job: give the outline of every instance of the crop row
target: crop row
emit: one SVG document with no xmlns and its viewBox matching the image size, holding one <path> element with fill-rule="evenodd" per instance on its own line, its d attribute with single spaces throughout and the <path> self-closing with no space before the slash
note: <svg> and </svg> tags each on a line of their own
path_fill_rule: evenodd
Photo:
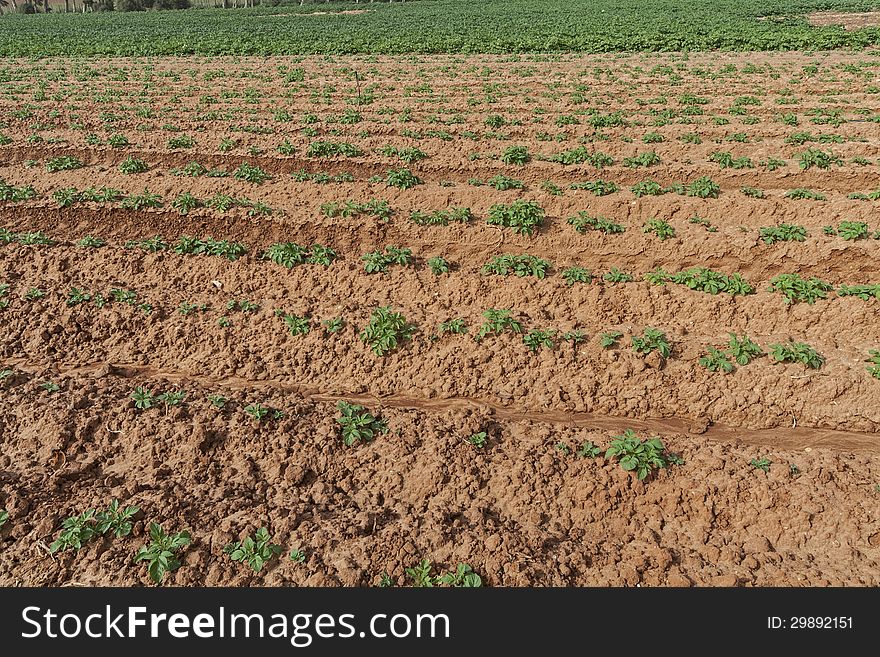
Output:
<svg viewBox="0 0 880 657">
<path fill-rule="evenodd" d="M 526 330 L 510 309 L 490 308 L 483 313 L 483 323 L 475 328 L 474 338 L 478 343 L 487 337 L 508 334 L 520 336 L 523 345 L 531 352 L 556 348 L 560 342 L 570 343 L 573 348 L 587 340 L 586 332 L 578 329 L 533 328 Z M 373 309 L 367 323 L 356 333 L 360 341 L 378 356 L 383 356 L 396 350 L 412 339 L 420 328 L 390 306 L 381 306 Z M 726 352 L 709 344 L 706 354 L 699 359 L 699 364 L 712 371 L 733 372 L 735 363 L 743 367 L 766 352 L 749 337 L 731 334 Z M 67 292 L 65 302 L 68 308 L 91 303 L 99 309 L 111 304 L 127 305 L 149 315 L 155 311 L 154 305 L 142 300 L 135 291 L 122 288 L 113 288 L 108 293 L 92 292 L 74 287 Z M 277 308 L 273 312 L 293 338 L 305 336 L 318 327 L 327 338 L 342 331 L 348 324 L 346 318 L 338 315 L 320 320 L 308 314 L 300 315 Z M 794 362 L 815 369 L 820 368 L 826 359 L 809 345 L 791 341 L 769 344 L 768 352 L 775 363 Z M 665 332 L 648 326 L 641 334 L 631 336 L 632 349 L 637 354 L 646 355 L 657 352 L 664 360 L 672 355 L 674 347 Z M 261 310 L 261 304 L 247 299 L 233 298 L 225 303 L 216 322 L 220 328 L 231 328 L 235 314 L 251 315 Z M 465 318 L 457 317 L 441 322 L 427 337 L 431 343 L 450 335 L 467 335 L 471 329 Z M 177 308 L 177 313 L 182 316 L 205 314 L 212 310 L 207 304 L 184 300 Z M 624 333 L 612 330 L 596 335 L 600 346 L 605 349 L 617 348 Z M 784 294 L 801 294 L 803 299 L 812 304 L 815 296 L 825 296 L 821 287 L 814 287 L 805 292 L 782 288 Z M 866 370 L 873 376 L 880 379 L 880 351 L 871 351 L 867 360 L 871 363 Z M 30 288 L 21 297 L 31 304 L 45 299 L 47 294 L 43 288 Z M 0 309 L 9 308 L 9 284 L 1 284 L 0 289 Z M 870 291 L 871 296 L 880 297 L 880 287 L 874 285 Z M 851 290 L 847 294 L 859 294 L 859 290 Z"/>
<path fill-rule="evenodd" d="M 781 294 L 787 303 L 804 302 L 811 305 L 820 299 L 826 299 L 832 290 L 839 297 L 853 296 L 863 300 L 880 299 L 880 284 L 842 284 L 837 287 L 816 277 L 804 278 L 797 274 L 781 274 L 773 277 L 767 290 Z M 676 273 L 667 272 L 661 268 L 645 273 L 642 279 L 654 285 L 676 284 L 709 294 L 727 293 L 733 296 L 754 294 L 756 288 L 738 273 L 728 274 L 701 267 L 693 267 Z M 248 247 L 238 242 L 182 235 L 172 245 L 157 235 L 150 238 L 127 241 L 123 247 L 152 253 L 169 250 L 179 255 L 220 257 L 234 262 L 249 252 Z M 305 264 L 328 266 L 341 258 L 334 248 L 318 244 L 303 245 L 292 242 L 270 244 L 259 257 L 288 269 Z M 506 253 L 496 256 L 479 269 L 485 275 L 545 278 L 554 266 L 550 261 L 534 255 Z M 387 273 L 391 267 L 413 268 L 417 265 L 411 248 L 388 245 L 385 249 L 363 254 L 361 258 L 365 274 Z M 574 265 L 560 269 L 559 274 L 569 287 L 579 284 L 603 283 L 618 284 L 636 281 L 633 274 L 615 267 L 600 276 L 584 266 Z M 51 246 L 57 243 L 42 232 L 18 233 L 0 227 L 0 245 L 14 243 L 30 246 Z M 459 266 L 440 256 L 426 258 L 425 263 L 435 276 L 446 274 Z M 77 248 L 103 248 L 107 243 L 101 237 L 87 236 L 75 242 Z M 81 301 L 78 289 L 68 294 L 68 303 Z M 0 296 L 8 306 L 8 285 L 0 288 Z M 845 238 L 855 239 L 851 230 Z"/>
</svg>

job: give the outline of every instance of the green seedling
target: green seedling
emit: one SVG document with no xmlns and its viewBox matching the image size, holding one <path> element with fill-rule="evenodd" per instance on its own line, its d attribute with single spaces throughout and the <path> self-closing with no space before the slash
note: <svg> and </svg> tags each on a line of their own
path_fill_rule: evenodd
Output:
<svg viewBox="0 0 880 657">
<path fill-rule="evenodd" d="M 112 532 L 115 537 L 120 538 L 127 536 L 131 533 L 133 526 L 133 518 L 140 511 L 139 507 L 133 506 L 122 508 L 118 500 L 113 498 L 106 511 L 97 512 L 96 519 L 96 531 L 102 535 Z"/>
<path fill-rule="evenodd" d="M 224 409 L 228 401 L 227 397 L 217 394 L 212 394 L 207 396 L 208 401 L 216 408 L 221 410 Z"/>
<path fill-rule="evenodd" d="M 379 434 L 388 433 L 387 423 L 373 415 L 362 406 L 340 400 L 337 404 L 337 408 L 340 412 L 340 416 L 336 418 L 336 422 L 341 426 L 341 433 L 344 444 L 349 447 L 362 442 L 371 442 Z"/>
<path fill-rule="evenodd" d="M 715 372 L 720 371 L 724 373 L 731 373 L 734 369 L 734 365 L 730 361 L 727 354 L 711 346 L 707 346 L 708 353 L 699 359 L 699 364 L 706 368 L 710 371 Z"/>
<path fill-rule="evenodd" d="M 96 509 L 90 509 L 80 514 L 68 518 L 63 521 L 60 534 L 49 547 L 50 553 L 71 549 L 76 551 L 97 535 L 95 520 L 96 516 Z"/>
<path fill-rule="evenodd" d="M 623 337 L 623 333 L 618 331 L 608 331 L 600 334 L 600 344 L 602 348 L 609 349 L 618 345 L 619 340 Z"/>
<path fill-rule="evenodd" d="M 447 333 L 454 334 L 464 334 L 468 333 L 469 329 L 464 319 L 462 318 L 455 318 L 439 324 L 437 332 L 439 337 Z"/>
<path fill-rule="evenodd" d="M 605 454 L 605 458 L 616 458 L 626 472 L 635 472 L 639 480 L 644 480 L 654 470 L 667 467 L 667 463 L 664 454 L 665 449 L 661 440 L 656 437 L 643 441 L 636 436 L 633 430 L 628 429 L 621 435 L 615 436 Z"/>
<path fill-rule="evenodd" d="M 410 340 L 417 328 L 413 325 L 408 323 L 403 315 L 392 310 L 390 306 L 382 306 L 373 310 L 368 324 L 359 336 L 362 342 L 369 346 L 377 356 L 382 356 L 394 350 L 403 342 Z"/>
<path fill-rule="evenodd" d="M 451 265 L 444 257 L 436 257 L 429 258 L 426 262 L 433 274 L 438 276 L 445 273 L 449 273 Z"/>
<path fill-rule="evenodd" d="M 568 217 L 566 221 L 570 225 L 579 233 L 584 234 L 590 231 L 599 231 L 608 234 L 617 234 L 625 232 L 625 227 L 603 216 L 591 216 L 587 212 L 581 211 L 576 215 Z"/>
<path fill-rule="evenodd" d="M 665 334 L 658 329 L 649 327 L 644 330 L 642 336 L 632 336 L 631 340 L 634 349 L 637 353 L 646 354 L 656 350 L 665 358 L 668 358 L 671 353 L 671 347 Z"/>
<path fill-rule="evenodd" d="M 482 273 L 506 276 L 513 274 L 519 277 L 534 276 L 540 279 L 545 278 L 547 271 L 552 266 L 550 262 L 539 257 L 527 254 L 518 255 L 509 253 L 495 257 L 481 268 Z"/>
<path fill-rule="evenodd" d="M 760 470 L 768 474 L 772 461 L 766 458 L 759 459 L 753 459 L 748 463 L 752 468 Z"/>
<path fill-rule="evenodd" d="M 485 447 L 488 441 L 488 436 L 486 431 L 482 431 L 473 434 L 466 439 L 466 441 L 477 449 L 481 449 Z"/>
<path fill-rule="evenodd" d="M 478 331 L 475 337 L 478 342 L 488 335 L 499 335 L 505 332 L 509 332 L 517 334 L 522 333 L 522 325 L 511 317 L 512 310 L 506 309 L 497 309 L 491 308 L 482 313 L 485 321 Z"/>
<path fill-rule="evenodd" d="M 598 458 L 602 453 L 602 449 L 589 440 L 585 440 L 575 453 L 578 456 L 584 458 Z"/>
<path fill-rule="evenodd" d="M 244 410 L 250 417 L 258 423 L 261 423 L 266 417 L 270 413 L 271 409 L 262 405 L 261 403 L 257 402 L 245 406 Z"/>
<path fill-rule="evenodd" d="M 669 223 L 660 219 L 652 218 L 647 220 L 643 226 L 643 233 L 654 233 L 662 242 L 676 235 L 675 230 Z"/>
<path fill-rule="evenodd" d="M 322 323 L 325 333 L 332 334 L 340 332 L 346 326 L 346 320 L 342 317 L 336 317 L 323 321 Z"/>
<path fill-rule="evenodd" d="M 827 292 L 833 290 L 833 286 L 815 277 L 804 279 L 797 274 L 782 274 L 771 278 L 769 290 L 773 292 L 779 292 L 785 297 L 786 303 L 791 304 L 798 302 L 805 302 L 810 305 L 814 304 L 816 300 L 827 298 Z"/>
<path fill-rule="evenodd" d="M 490 207 L 487 224 L 511 228 L 515 233 L 523 235 L 530 236 L 542 225 L 544 218 L 544 211 L 537 202 L 520 199 L 508 205 L 502 204 L 495 204 Z"/>
<path fill-rule="evenodd" d="M 135 563 L 147 561 L 149 577 L 157 584 L 161 584 L 165 574 L 177 570 L 181 564 L 178 559 L 179 552 L 192 541 L 188 531 L 182 531 L 169 536 L 158 523 L 151 522 L 149 532 L 150 541 L 138 551 L 134 558 Z"/>
<path fill-rule="evenodd" d="M 528 347 L 531 352 L 536 352 L 542 347 L 552 350 L 555 346 L 554 338 L 556 334 L 556 330 L 540 330 L 534 329 L 523 335 L 523 343 Z"/>
<path fill-rule="evenodd" d="M 283 550 L 281 546 L 270 542 L 270 535 L 265 527 L 258 528 L 253 536 L 246 536 L 243 541 L 231 543 L 224 548 L 224 552 L 235 562 L 245 563 L 251 567 L 254 572 L 258 572 L 274 557 L 280 554 Z"/>
<path fill-rule="evenodd" d="M 744 366 L 749 364 L 753 359 L 763 355 L 763 351 L 759 345 L 753 341 L 746 335 L 739 337 L 733 333 L 729 333 L 728 351 L 730 355 L 739 365 Z"/>
<path fill-rule="evenodd" d="M 152 391 L 141 386 L 136 387 L 131 396 L 135 404 L 135 409 L 144 410 L 151 408 L 156 403 L 157 399 L 156 395 Z"/>
<path fill-rule="evenodd" d="M 786 343 L 778 343 L 770 345 L 770 353 L 773 359 L 779 363 L 787 362 L 800 363 L 809 368 L 814 369 L 818 369 L 824 364 L 824 357 L 817 352 L 813 347 L 804 343 L 790 341 Z"/>
<path fill-rule="evenodd" d="M 612 267 L 610 271 L 602 276 L 603 280 L 614 284 L 621 283 L 631 282 L 635 279 L 630 273 L 620 270 L 616 267 Z"/>
</svg>

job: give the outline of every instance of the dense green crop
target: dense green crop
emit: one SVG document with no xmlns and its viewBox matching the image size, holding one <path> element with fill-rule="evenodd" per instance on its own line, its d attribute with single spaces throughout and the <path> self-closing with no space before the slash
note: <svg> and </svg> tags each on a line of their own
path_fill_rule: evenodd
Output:
<svg viewBox="0 0 880 657">
<path fill-rule="evenodd" d="M 842 47 L 861 47 L 880 42 L 880 32 L 875 27 L 847 32 L 838 27 L 810 27 L 801 15 L 816 10 L 867 10 L 873 7 L 870 0 L 692 0 L 685 5 L 673 0 L 640 0 L 622 13 L 619 4 L 608 0 L 570 0 L 566 2 L 538 0 L 439 0 L 413 3 L 371 3 L 370 11 L 354 15 L 318 14 L 304 18 L 300 14 L 323 9 L 322 5 L 231 10 L 213 9 L 167 12 L 5 15 L 0 23 L 0 56 L 93 55 L 234 55 L 379 53 L 580 52 L 715 50 L 825 50 Z"/>
</svg>

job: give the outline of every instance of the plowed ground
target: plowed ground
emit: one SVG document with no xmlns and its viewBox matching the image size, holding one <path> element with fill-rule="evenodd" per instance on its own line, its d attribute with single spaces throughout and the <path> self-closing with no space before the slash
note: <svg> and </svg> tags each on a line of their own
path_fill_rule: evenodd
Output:
<svg viewBox="0 0 880 657">
<path fill-rule="evenodd" d="M 375 585 L 383 572 L 403 586 L 405 569 L 426 557 L 442 571 L 467 561 L 489 585 L 880 585 L 879 451 L 880 381 L 865 370 L 869 350 L 880 348 L 879 300 L 829 294 L 814 304 L 790 303 L 769 288 L 771 278 L 785 272 L 841 284 L 879 284 L 880 241 L 823 234 L 823 226 L 858 220 L 878 231 L 878 201 L 847 198 L 880 188 L 876 52 L 867 54 L 631 56 L 539 58 L 353 58 L 19 62 L 1 100 L 10 142 L 0 148 L 0 175 L 10 186 L 34 186 L 35 199 L 0 204 L 0 225 L 15 233 L 45 232 L 53 245 L 0 245 L 0 283 L 8 283 L 8 306 L 0 311 L 0 368 L 12 371 L 0 384 L 0 507 L 11 515 L 0 533 L 0 582 L 6 585 L 147 584 L 146 569 L 130 563 L 151 521 L 194 534 L 181 566 L 165 580 L 178 585 Z M 93 540 L 80 550 L 49 554 L 63 519 L 114 499 L 141 507 L 131 537 Z M 763 356 L 727 375 L 698 364 L 708 345 L 725 348 L 729 332 L 748 335 L 764 348 L 790 340 L 809 344 L 826 359 L 817 370 Z M 586 439 L 605 449 L 626 428 L 655 437 L 683 460 L 640 481 L 613 460 L 576 454 Z M 757 292 L 735 297 L 646 282 L 643 275 L 660 267 L 674 273 L 696 265 L 743 276 Z M 389 304 L 419 330 L 393 353 L 376 357 L 359 337 L 374 308 Z M 59 207 L 54 191 L 100 186 L 162 195 L 162 207 L 137 211 L 91 201 Z M 344 447 L 335 418 L 337 399 L 365 405 L 391 428 L 368 444 Z M 223 547 L 264 525 L 286 552 L 259 573 L 229 561 Z M 473 339 L 488 308 L 510 309 L 526 330 L 555 329 L 556 348 L 530 351 L 517 333 Z M 532 237 L 485 224 L 492 204 L 537 200 L 547 219 Z M 271 243 L 288 242 L 330 245 L 340 257 L 328 267 L 306 264 L 287 269 L 259 257 Z M 553 263 L 546 278 L 487 275 L 481 266 L 501 253 L 534 254 Z M 238 261 L 174 253 L 181 234 L 239 241 L 249 249 Z M 182 215 L 171 202 L 184 191 L 202 200 L 221 194 L 265 203 L 272 215 L 201 208 Z M 717 199 L 674 194 L 636 197 L 628 188 L 643 180 L 686 184 L 707 175 L 721 187 Z M 245 162 L 273 175 L 260 185 L 228 177 L 185 177 L 171 171 L 192 161 L 231 172 Z M 367 275 L 360 256 L 390 245 L 412 248 L 415 265 Z M 386 200 L 394 212 L 386 223 L 369 216 L 327 217 L 322 204 Z M 187 392 L 181 406 L 137 410 L 130 397 L 135 387 Z M 467 224 L 417 226 L 409 213 L 468 206 L 475 218 Z M 648 326 L 663 330 L 673 347 L 669 358 L 635 353 L 630 341 Z M 626 227 L 622 234 L 578 233 L 565 220 L 580 211 L 607 217 Z M 539 159 L 583 145 L 614 158 L 604 169 Z M 69 304 L 71 288 L 110 298 L 112 289 L 132 290 L 152 311 L 121 302 Z M 781 223 L 804 225 L 807 241 L 764 244 L 758 230 Z M 354 143 L 363 153 L 354 157 L 308 157 L 306 148 L 315 140 Z M 800 169 L 798 155 L 812 146 L 841 157 L 840 165 Z M 405 165 L 424 182 L 405 191 L 376 180 Z M 467 182 L 504 173 L 525 185 L 505 192 Z M 559 273 L 573 264 L 590 268 L 597 280 L 569 287 Z M 720 150 L 751 159 L 751 168 L 721 168 L 708 157 Z M 291 336 L 276 309 L 312 320 L 307 335 Z M 601 179 L 617 183 L 620 191 L 600 197 L 570 184 Z M 511 145 L 526 146 L 534 159 L 523 165 L 504 164 L 498 157 Z M 419 147 L 428 157 L 408 165 L 377 149 Z M 653 216 L 670 222 L 676 235 L 664 241 L 641 228 Z M 624 116 L 627 125 L 594 128 L 587 109 Z M 626 168 L 622 160 L 653 149 L 662 161 L 652 167 Z M 159 234 L 172 248 L 152 253 L 125 244 Z M 83 168 L 48 173 L 45 162 L 64 155 L 80 159 Z M 296 181 L 297 172 L 351 174 L 347 182 Z M 437 325 L 463 317 L 470 334 L 439 336 Z M 256 402 L 284 413 L 257 423 L 244 409 Z M 117 167 L 128 156 L 144 159 L 150 170 L 126 176 Z M 600 278 L 614 266 L 633 275 L 633 282 L 615 284 Z M 824 202 L 785 198 L 796 187 L 823 193 Z M 437 277 L 424 262 L 442 255 L 454 268 Z M 194 138 L 193 148 L 169 149 L 168 139 L 185 133 Z M 598 337 L 609 330 L 623 333 L 618 346 L 604 349 Z M 254 312 L 228 311 L 230 299 L 259 304 Z M 328 334 L 319 322 L 342 316 L 343 330 Z M 76 245 L 87 234 L 107 240 L 101 249 Z M 131 145 L 117 149 L 105 144 L 111 134 L 124 134 Z M 825 140 L 796 144 L 785 140 L 799 131 Z M 465 441 L 478 430 L 489 434 L 482 450 Z M 558 338 L 571 329 L 584 332 L 578 345 Z M 292 546 L 305 550 L 304 564 L 286 558 Z M 180 303 L 204 304 L 206 310 L 180 314 Z M 302 68 L 303 80 L 283 80 L 289 68 Z M 745 185 L 763 190 L 762 200 L 742 194 Z M 767 473 L 749 464 L 762 457 L 771 462 Z M 490 115 L 503 115 L 507 125 L 486 126 Z M 222 410 L 211 404 L 211 394 L 229 399 Z M 288 156 L 275 150 L 286 139 L 295 150 Z M 664 140 L 643 144 L 647 132 Z M 786 161 L 772 171 L 767 158 Z"/>
</svg>

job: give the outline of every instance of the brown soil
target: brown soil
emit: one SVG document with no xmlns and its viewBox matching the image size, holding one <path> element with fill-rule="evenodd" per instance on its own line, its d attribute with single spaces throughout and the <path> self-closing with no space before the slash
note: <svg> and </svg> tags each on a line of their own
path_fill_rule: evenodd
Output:
<svg viewBox="0 0 880 657">
<path fill-rule="evenodd" d="M 848 30 L 858 29 L 880 25 L 880 11 L 864 12 L 828 12 L 816 12 L 807 15 L 807 20 L 811 25 L 820 26 L 839 25 Z"/>
<path fill-rule="evenodd" d="M 846 220 L 876 224 L 876 202 L 848 199 L 848 194 L 878 189 L 878 95 L 864 82 L 879 69 L 875 53 L 586 57 L 508 61 L 490 57 L 174 60 L 97 62 L 85 67 L 55 60 L 23 66 L 0 105 L 7 118 L 28 104 L 33 114 L 6 122 L 11 143 L 0 148 L 0 177 L 13 185 L 34 185 L 39 198 L 0 206 L 0 226 L 19 232 L 45 230 L 55 246 L 0 246 L 0 282 L 10 285 L 0 333 L 0 368 L 13 369 L 0 394 L 0 506 L 11 513 L 0 533 L 0 584 L 147 584 L 146 570 L 129 565 L 150 520 L 193 531 L 194 542 L 171 581 L 183 585 L 371 585 L 385 572 L 404 585 L 404 569 L 427 557 L 444 569 L 466 560 L 492 585 L 880 585 L 879 384 L 864 368 L 869 349 L 880 348 L 879 300 L 840 297 L 789 306 L 767 287 L 773 275 L 793 272 L 839 284 L 879 283 L 880 241 L 825 236 L 823 226 Z M 725 376 L 698 365 L 707 345 L 725 346 L 729 332 L 747 333 L 762 346 L 791 339 L 812 344 L 827 360 L 819 371 L 762 358 Z M 143 509 L 131 538 L 94 541 L 78 553 L 48 554 L 62 519 L 115 498 Z M 640 482 L 613 461 L 574 454 L 585 439 L 604 448 L 627 427 L 661 440 L 685 461 Z M 588 340 L 531 353 L 514 334 L 473 340 L 486 308 L 511 308 L 526 329 L 583 330 Z M 743 275 L 758 291 L 749 296 L 709 295 L 676 285 L 650 286 L 641 276 L 658 267 L 674 272 L 694 265 Z M 305 548 L 305 564 L 282 559 L 256 576 L 223 555 L 223 546 L 262 525 L 286 548 Z M 172 242 L 182 233 L 241 241 L 250 251 L 238 261 L 125 248 L 124 242 L 157 234 Z M 420 328 L 413 340 L 385 357 L 375 357 L 357 337 L 378 305 L 392 305 Z M 104 185 L 135 194 L 146 188 L 163 196 L 165 208 L 135 212 L 92 202 L 59 209 L 53 191 Z M 363 404 L 386 419 L 391 430 L 365 446 L 344 448 L 335 421 L 338 398 Z M 531 238 L 485 224 L 491 204 L 533 198 L 546 209 L 547 224 Z M 582 143 L 615 158 L 606 169 L 538 161 L 517 167 L 496 159 L 509 145 L 526 145 L 533 156 L 573 149 Z M 328 268 L 307 264 L 287 270 L 258 256 L 277 241 L 329 244 L 342 258 Z M 221 193 L 266 203 L 272 216 L 198 209 L 183 217 L 169 204 L 182 191 L 203 199 Z M 480 266 L 505 252 L 535 254 L 554 263 L 547 279 L 486 276 Z M 421 148 L 429 157 L 409 166 L 425 183 L 404 191 L 368 180 L 404 164 L 375 151 L 389 145 Z M 686 184 L 706 174 L 722 187 L 717 200 L 670 194 L 637 198 L 627 188 L 641 180 Z M 259 185 L 233 179 L 170 175 L 191 161 L 232 170 L 246 161 L 275 176 Z M 368 276 L 359 256 L 391 244 L 412 248 L 418 266 Z M 327 218 L 322 203 L 386 199 L 395 212 L 387 224 L 368 217 Z M 601 274 L 616 266 L 635 275 L 636 283 L 567 286 L 557 272 L 577 263 Z M 129 397 L 135 386 L 188 391 L 183 407 L 136 411 Z M 406 220 L 411 212 L 470 206 L 476 219 L 468 225 L 419 227 Z M 674 346 L 668 359 L 634 354 L 628 340 L 649 325 L 664 330 Z M 112 288 L 133 290 L 153 313 L 123 303 L 67 305 L 73 287 L 108 296 Z M 577 233 L 564 220 L 582 209 L 626 225 L 624 234 Z M 349 141 L 365 152 L 354 159 L 305 157 L 310 140 Z M 758 228 L 780 223 L 802 224 L 810 234 L 803 243 L 763 244 Z M 582 108 L 624 113 L 630 126 L 605 128 L 597 141 Z M 810 146 L 841 156 L 840 167 L 799 169 L 797 156 Z M 313 318 L 308 335 L 292 337 L 274 309 Z M 526 189 L 503 191 L 467 183 L 502 173 L 522 181 Z M 353 176 L 344 183 L 296 182 L 290 174 L 301 169 Z M 753 169 L 722 169 L 707 160 L 714 150 L 752 159 Z M 640 229 L 651 216 L 669 220 L 677 236 L 664 242 Z M 472 335 L 434 337 L 435 326 L 456 316 L 466 319 Z M 686 92 L 709 100 L 691 123 L 677 123 Z M 255 401 L 284 412 L 283 418 L 256 424 L 243 409 Z M 622 190 L 601 198 L 568 185 L 603 178 Z M 83 160 L 83 169 L 46 173 L 44 161 L 66 154 Z M 837 135 L 844 143 L 786 144 L 794 132 Z M 88 135 L 126 134 L 128 149 L 86 145 Z M 147 173 L 124 176 L 116 168 L 130 154 L 150 163 Z M 653 149 L 661 165 L 627 169 L 621 160 Z M 825 193 L 828 201 L 796 201 L 783 196 L 794 187 Z M 435 277 L 423 261 L 441 254 L 457 267 Z M 727 111 L 744 95 L 759 99 L 747 109 L 755 124 Z M 618 348 L 601 349 L 597 335 L 613 329 L 625 334 Z M 325 335 L 318 322 L 339 315 L 348 321 L 341 333 Z M 193 150 L 168 150 L 167 140 L 184 133 L 196 139 Z M 283 84 L 278 66 L 303 68 L 306 81 Z M 358 108 L 353 68 L 375 100 Z M 230 298 L 257 302 L 255 313 L 226 312 Z M 109 241 L 100 250 L 77 247 L 75 241 L 91 233 Z M 447 131 L 452 139 L 406 137 L 403 131 Z M 464 440 L 481 429 L 491 438 L 481 451 Z M 485 118 L 496 113 L 520 124 L 489 128 Z M 205 303 L 207 312 L 180 315 L 181 302 Z M 313 138 L 302 133 L 306 113 L 318 116 Z M 332 121 L 348 109 L 361 113 L 358 124 Z M 231 399 L 222 412 L 207 401 L 216 393 Z M 770 156 L 787 161 L 774 172 L 759 164 Z M 746 198 L 742 186 L 760 187 L 767 199 Z M 840 125 L 811 122 L 833 112 L 839 109 Z M 748 463 L 762 457 L 773 462 L 766 474 Z M 216 150 L 225 136 L 239 140 L 231 152 Z M 296 149 L 289 157 L 274 150 L 286 138 Z M 664 125 L 652 125 L 666 108 L 678 114 Z M 715 233 L 688 221 L 694 214 L 710 221 Z M 131 108 L 151 107 L 155 118 L 137 118 Z M 565 191 L 555 196 L 541 186 L 549 179 Z M 782 113 L 797 114 L 799 126 L 780 123 Z M 557 126 L 556 117 L 572 115 L 578 125 Z M 646 144 L 641 137 L 655 131 L 664 141 Z M 32 287 L 46 292 L 40 300 L 24 298 Z M 47 100 L 32 102 L 41 79 Z M 677 139 L 695 131 L 702 144 Z M 255 125 L 272 134 L 241 131 Z"/>
</svg>

